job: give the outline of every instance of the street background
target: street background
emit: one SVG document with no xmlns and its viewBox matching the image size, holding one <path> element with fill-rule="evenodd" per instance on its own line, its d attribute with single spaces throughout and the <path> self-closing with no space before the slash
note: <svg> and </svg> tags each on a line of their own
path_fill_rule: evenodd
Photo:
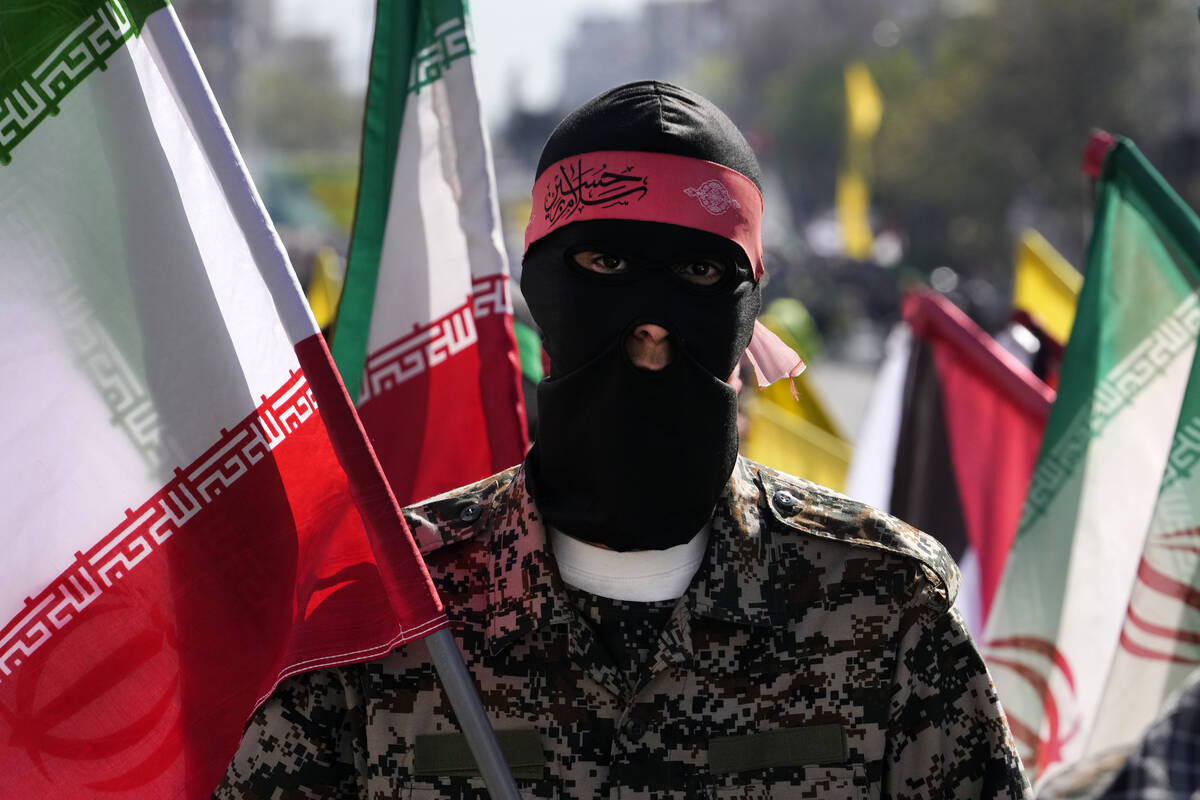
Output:
<svg viewBox="0 0 1200 800">
<path fill-rule="evenodd" d="M 1080 270 L 1091 216 L 1090 184 L 1078 167 L 1090 129 L 1102 128 L 1131 137 L 1193 208 L 1200 197 L 1200 28 L 1194 3 L 1172 0 L 1108 1 L 897 0 L 852 3 L 781 0 L 573 0 L 562 2 L 480 0 L 471 6 L 481 101 L 490 126 L 508 250 L 516 276 L 534 166 L 545 138 L 561 115 L 604 88 L 649 76 L 679 82 L 711 97 L 747 132 L 766 173 L 767 302 L 783 296 L 801 300 L 816 326 L 806 357 L 812 383 L 849 442 L 857 438 L 887 331 L 899 319 L 899 299 L 908 288 L 928 284 L 949 297 L 993 334 L 1009 321 L 1014 254 L 1021 232 L 1035 229 Z M 303 0 L 178 0 L 181 17 L 304 285 L 318 263 L 336 273 L 344 261 L 353 211 L 374 5 L 370 0 L 326 4 Z M 860 258 L 847 257 L 835 203 L 838 175 L 847 165 L 845 67 L 853 62 L 867 65 L 882 100 L 882 119 L 859 168 L 869 189 L 870 251 Z"/>
</svg>

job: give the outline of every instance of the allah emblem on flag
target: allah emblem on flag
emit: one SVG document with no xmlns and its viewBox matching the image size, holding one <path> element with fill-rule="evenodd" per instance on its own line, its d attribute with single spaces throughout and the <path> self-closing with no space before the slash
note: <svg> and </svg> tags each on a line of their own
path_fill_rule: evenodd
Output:
<svg viewBox="0 0 1200 800">
<path fill-rule="evenodd" d="M 711 179 L 701 184 L 698 188 L 687 188 L 683 191 L 689 196 L 697 198 L 701 206 L 709 213 L 715 216 L 723 215 L 731 208 L 741 208 L 740 203 L 732 197 L 723 183 L 716 179 Z"/>
</svg>

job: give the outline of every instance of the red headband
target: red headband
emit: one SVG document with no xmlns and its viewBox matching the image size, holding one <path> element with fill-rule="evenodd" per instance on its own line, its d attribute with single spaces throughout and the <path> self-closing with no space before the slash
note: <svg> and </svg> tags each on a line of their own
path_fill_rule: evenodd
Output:
<svg viewBox="0 0 1200 800">
<path fill-rule="evenodd" d="M 707 231 L 734 241 L 747 253 L 756 281 L 764 272 L 761 238 L 762 196 L 757 186 L 744 175 L 715 163 L 690 157 L 635 151 L 600 151 L 568 157 L 549 166 L 534 183 L 531 215 L 525 236 L 525 251 L 537 240 L 572 222 L 590 220 L 631 220 L 667 223 Z"/>
</svg>

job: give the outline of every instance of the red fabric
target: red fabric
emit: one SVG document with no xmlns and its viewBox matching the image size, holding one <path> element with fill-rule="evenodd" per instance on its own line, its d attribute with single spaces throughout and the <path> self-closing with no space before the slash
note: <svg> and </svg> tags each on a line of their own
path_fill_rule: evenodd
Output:
<svg viewBox="0 0 1200 800">
<path fill-rule="evenodd" d="M 548 167 L 538 178 L 533 188 L 532 211 L 525 237 L 525 248 L 563 225 L 585 220 L 632 220 L 668 223 L 707 231 L 737 242 L 746 252 L 757 280 L 764 272 L 761 236 L 762 196 L 754 182 L 735 171 L 712 162 L 681 156 L 631 151 L 600 151 L 569 157 Z"/>
<path fill-rule="evenodd" d="M 486 433 L 491 462 L 488 472 L 475 477 L 481 478 L 502 470 L 522 460 L 528 445 L 528 427 L 521 386 L 522 371 L 520 357 L 511 314 L 493 314 L 478 320 L 480 371 L 478 378 L 478 389 L 486 422 Z"/>
<path fill-rule="evenodd" d="M 447 623 L 394 502 L 369 473 L 376 470 L 343 391 L 335 393 L 323 340 L 316 335 L 296 348 L 312 382 L 298 371 L 251 414 L 219 436 L 208 452 L 181 468 L 161 491 L 135 508 L 0 631 L 0 795 L 17 798 L 171 797 L 208 798 L 237 746 L 245 719 L 282 678 L 299 671 L 374 658 Z M 387 564 L 377 563 L 375 545 L 386 551 Z"/>
<path fill-rule="evenodd" d="M 1096 180 L 1100 178 L 1107 155 L 1116 144 L 1116 139 L 1111 133 L 1098 129 L 1093 130 L 1085 147 L 1082 159 L 1081 168 L 1084 174 Z"/>
<path fill-rule="evenodd" d="M 527 447 L 527 428 L 520 386 L 520 361 L 507 300 L 507 276 L 476 280 L 475 297 L 449 314 L 368 355 L 359 412 L 395 496 L 405 506 L 482 478 L 522 461 Z"/>
<path fill-rule="evenodd" d="M 322 413 L 329 436 L 335 447 L 341 469 L 349 479 L 349 488 L 364 523 L 366 540 L 377 557 L 384 586 L 394 611 L 405 629 L 415 628 L 437 618 L 444 618 L 444 612 L 415 542 L 405 524 L 396 499 L 386 480 L 381 466 L 367 441 L 366 434 L 333 361 L 323 336 L 318 333 L 295 346 L 299 360 L 321 402 Z"/>
<path fill-rule="evenodd" d="M 431 369 L 418 373 L 396 389 L 373 396 L 359 406 L 359 413 L 393 490 L 401 503 L 413 503 L 491 474 L 494 461 L 489 442 L 487 422 L 482 399 L 477 391 L 480 375 L 480 355 L 477 348 L 471 347 Z M 520 454 L 516 454 L 510 465 L 520 460 Z"/>
<path fill-rule="evenodd" d="M 904 317 L 917 337 L 928 341 L 934 350 L 951 455 L 968 540 L 979 561 L 985 619 L 990 610 L 1017 527 L 1053 397 L 1050 390 L 943 296 L 931 292 L 912 293 L 904 299 Z"/>
</svg>

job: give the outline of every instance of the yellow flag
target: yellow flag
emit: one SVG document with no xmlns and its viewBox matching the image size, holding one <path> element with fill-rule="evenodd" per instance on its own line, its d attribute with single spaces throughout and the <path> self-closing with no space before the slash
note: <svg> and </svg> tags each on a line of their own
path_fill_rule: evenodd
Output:
<svg viewBox="0 0 1200 800">
<path fill-rule="evenodd" d="M 813 390 L 806 374 L 794 379 L 800 402 L 794 400 L 785 381 L 760 391 L 750 389 L 754 394 L 747 399 L 746 410 L 748 429 L 741 448 L 745 456 L 760 463 L 807 479 L 839 491 L 844 489 L 853 447 L 835 431 L 806 416 L 805 409 L 809 409 L 814 416 L 828 418 L 820 398 Z"/>
<path fill-rule="evenodd" d="M 748 425 L 741 449 L 748 458 L 840 491 L 845 485 L 852 450 L 806 373 L 795 379 L 796 398 L 787 382 L 781 381 L 763 390 L 746 389 L 745 410 Z M 807 313 L 799 302 L 791 299 L 777 299 L 766 310 L 760 320 L 787 344 L 805 356 L 811 357 L 819 347 L 819 339 Z"/>
<path fill-rule="evenodd" d="M 835 198 L 838 218 L 843 238 L 843 251 L 848 257 L 863 261 L 871 257 L 874 243 L 869 218 L 869 194 L 867 178 L 870 173 L 870 145 L 881 124 L 883 109 L 882 99 L 866 65 L 858 60 L 846 65 L 844 72 L 846 99 L 846 124 L 847 138 L 845 164 L 838 178 Z"/>
<path fill-rule="evenodd" d="M 1066 344 L 1073 322 L 1078 294 L 1084 279 L 1037 231 L 1029 230 L 1022 235 L 1017 250 L 1014 274 L 1013 307 L 1026 312 L 1046 333 L 1062 344 Z"/>
<path fill-rule="evenodd" d="M 836 202 L 837 216 L 843 239 L 843 251 L 847 256 L 861 261 L 870 258 L 873 248 L 873 237 L 869 220 L 869 195 L 866 181 L 859 172 L 847 171 L 838 176 L 836 190 Z"/>
<path fill-rule="evenodd" d="M 847 112 L 847 128 L 849 136 L 853 139 L 868 141 L 874 137 L 880 126 L 883 110 L 883 105 L 880 93 L 868 69 L 864 63 L 855 60 L 846 66 L 844 72 Z"/>
<path fill-rule="evenodd" d="M 314 258 L 312 273 L 306 291 L 306 295 L 318 325 L 322 330 L 328 329 L 334 320 L 340 299 L 344 280 L 344 266 L 332 248 L 325 246 L 320 249 Z"/>
</svg>

